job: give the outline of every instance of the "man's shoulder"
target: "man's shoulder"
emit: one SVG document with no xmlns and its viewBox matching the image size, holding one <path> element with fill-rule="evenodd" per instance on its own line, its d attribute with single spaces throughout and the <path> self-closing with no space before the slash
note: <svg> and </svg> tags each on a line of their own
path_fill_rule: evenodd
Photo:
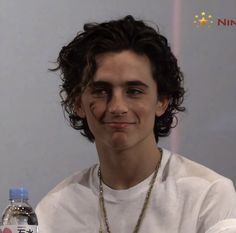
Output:
<svg viewBox="0 0 236 233">
<path fill-rule="evenodd" d="M 210 185 L 218 181 L 231 182 L 230 180 L 222 175 L 211 169 L 205 166 L 186 157 L 176 153 L 172 153 L 168 151 L 165 153 L 169 153 L 169 158 L 164 169 L 163 174 L 164 177 L 170 177 L 178 182 L 199 182 L 206 185 Z"/>
<path fill-rule="evenodd" d="M 36 212 L 38 219 L 41 231 L 46 231 L 43 229 L 53 228 L 59 226 L 55 226 L 56 221 L 57 222 L 63 221 L 67 218 L 73 218 L 78 215 L 78 210 L 86 212 L 93 208 L 88 208 L 88 205 L 94 206 L 97 202 L 94 197 L 93 185 L 94 173 L 96 171 L 97 165 L 92 166 L 92 167 L 79 171 L 68 177 L 61 182 L 52 189 L 38 204 L 36 208 Z"/>
<path fill-rule="evenodd" d="M 85 193 L 86 196 L 90 191 L 91 193 L 91 187 L 92 177 L 97 165 L 94 165 L 90 167 L 80 171 L 78 171 L 66 178 L 58 184 L 50 191 L 44 197 L 40 202 L 37 207 L 42 205 L 46 203 L 48 204 L 53 203 L 58 203 L 64 200 L 65 197 L 69 197 L 73 198 L 73 197 L 78 191 L 79 189 L 80 193 L 80 194 Z"/>
<path fill-rule="evenodd" d="M 76 172 L 70 176 L 65 178 L 65 179 L 55 186 L 48 194 L 56 193 L 61 191 L 66 188 L 75 184 L 76 185 L 80 185 L 85 187 L 89 186 L 89 181 L 90 183 L 91 176 L 95 169 L 97 165 L 94 165 L 90 167 Z"/>
<path fill-rule="evenodd" d="M 232 181 L 209 168 L 178 154 L 171 154 L 169 151 L 169 156 L 164 169 L 162 178 L 163 186 L 166 186 L 164 190 L 170 190 L 175 193 L 178 200 L 183 200 L 185 206 L 191 206 L 195 205 L 195 210 L 199 209 L 200 216 L 201 215 L 207 214 L 210 209 L 214 208 L 215 213 L 217 213 L 217 209 L 221 209 L 222 213 L 229 217 L 235 217 L 236 212 L 235 206 L 236 202 L 235 189 Z M 189 205 L 185 204 L 189 202 Z M 215 216 L 214 214 L 211 216 Z"/>
</svg>

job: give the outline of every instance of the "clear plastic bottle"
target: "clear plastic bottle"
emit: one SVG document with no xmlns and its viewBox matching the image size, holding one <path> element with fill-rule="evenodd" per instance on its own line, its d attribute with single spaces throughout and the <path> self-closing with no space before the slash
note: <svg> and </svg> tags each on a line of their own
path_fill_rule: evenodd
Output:
<svg viewBox="0 0 236 233">
<path fill-rule="evenodd" d="M 28 203 L 28 190 L 25 188 L 11 188 L 9 191 L 9 195 L 10 203 L 7 207 L 3 214 L 2 218 L 2 222 L 0 228 L 0 233 L 38 233 L 38 222 L 37 217 L 33 209 Z"/>
</svg>

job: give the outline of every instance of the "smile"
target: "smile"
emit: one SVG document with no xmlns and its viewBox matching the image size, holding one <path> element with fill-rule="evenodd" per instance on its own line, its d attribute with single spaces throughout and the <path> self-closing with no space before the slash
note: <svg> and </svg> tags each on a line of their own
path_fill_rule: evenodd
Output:
<svg viewBox="0 0 236 233">
<path fill-rule="evenodd" d="M 113 128 L 120 129 L 126 128 L 130 126 L 130 125 L 134 125 L 136 123 L 130 122 L 104 122 L 105 125 L 108 125 Z"/>
</svg>

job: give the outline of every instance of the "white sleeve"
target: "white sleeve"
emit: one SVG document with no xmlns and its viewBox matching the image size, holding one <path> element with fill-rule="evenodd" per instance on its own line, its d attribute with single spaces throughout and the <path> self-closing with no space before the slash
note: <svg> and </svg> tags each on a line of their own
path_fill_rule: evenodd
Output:
<svg viewBox="0 0 236 233">
<path fill-rule="evenodd" d="M 232 219 L 229 219 L 223 220 L 219 222 L 212 227 L 208 230 L 207 229 L 206 233 L 236 233 L 236 218 Z"/>
<path fill-rule="evenodd" d="M 208 190 L 206 190 L 202 204 L 199 217 L 199 221 L 198 232 L 208 232 L 213 226 L 218 226 L 217 223 L 221 227 L 222 225 L 229 224 L 229 222 L 232 226 L 232 220 L 228 222 L 228 219 L 236 219 L 236 195 L 235 191 L 234 186 L 231 180 L 227 179 L 219 179 L 210 186 Z M 220 232 L 229 233 L 233 232 L 236 233 L 236 230 L 227 231 L 221 231 L 216 231 L 209 231 L 211 233 Z M 233 226 L 235 230 L 236 228 L 236 222 Z M 226 220 L 225 224 L 223 220 Z"/>
</svg>

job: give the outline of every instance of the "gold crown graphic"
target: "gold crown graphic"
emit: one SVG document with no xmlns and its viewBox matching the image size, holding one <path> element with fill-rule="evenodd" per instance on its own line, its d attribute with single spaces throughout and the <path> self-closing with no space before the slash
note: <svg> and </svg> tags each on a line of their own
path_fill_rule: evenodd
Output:
<svg viewBox="0 0 236 233">
<path fill-rule="evenodd" d="M 195 15 L 193 23 L 197 26 L 196 27 L 202 26 L 206 26 L 210 27 L 213 24 L 212 15 L 208 14 L 210 15 L 205 14 L 207 13 L 203 11 L 200 15 Z"/>
</svg>

